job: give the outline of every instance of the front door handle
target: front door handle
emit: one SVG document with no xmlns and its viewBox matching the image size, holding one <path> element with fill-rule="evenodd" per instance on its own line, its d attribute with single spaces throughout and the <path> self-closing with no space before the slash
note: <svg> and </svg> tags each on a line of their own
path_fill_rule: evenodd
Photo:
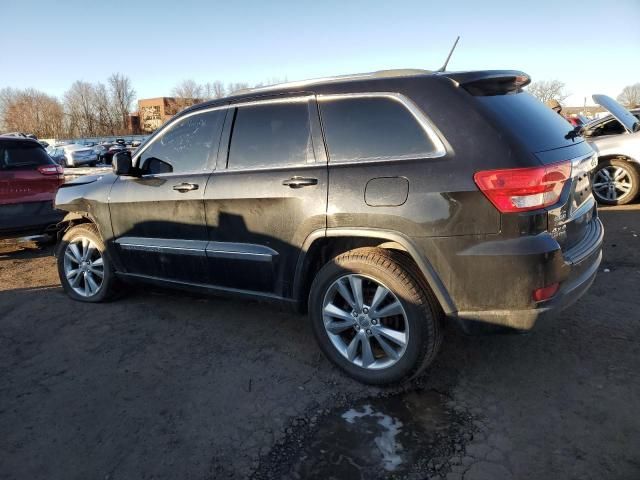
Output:
<svg viewBox="0 0 640 480">
<path fill-rule="evenodd" d="M 308 178 L 295 176 L 291 178 L 283 181 L 282 184 L 291 188 L 301 188 L 305 186 L 317 185 L 318 181 L 316 178 Z"/>
<path fill-rule="evenodd" d="M 183 193 L 186 192 L 196 190 L 199 188 L 199 184 L 187 183 L 181 183 L 173 186 L 173 190 L 175 190 Z"/>
</svg>

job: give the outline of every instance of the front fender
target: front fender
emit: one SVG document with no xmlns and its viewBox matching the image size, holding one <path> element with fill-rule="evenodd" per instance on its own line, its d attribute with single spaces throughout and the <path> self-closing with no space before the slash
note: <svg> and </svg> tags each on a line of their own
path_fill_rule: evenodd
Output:
<svg viewBox="0 0 640 480">
<path fill-rule="evenodd" d="M 90 221 L 96 225 L 98 231 L 105 243 L 110 241 L 113 237 L 108 201 L 111 188 L 117 177 L 111 173 L 103 175 L 80 177 L 74 181 L 62 185 L 58 191 L 55 200 L 55 207 L 60 210 L 68 212 L 61 224 L 65 230 L 71 224 L 81 221 Z"/>
</svg>

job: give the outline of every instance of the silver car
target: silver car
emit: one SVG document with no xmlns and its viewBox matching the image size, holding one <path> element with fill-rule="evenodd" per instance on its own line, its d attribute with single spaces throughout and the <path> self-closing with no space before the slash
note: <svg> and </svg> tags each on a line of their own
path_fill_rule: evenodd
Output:
<svg viewBox="0 0 640 480">
<path fill-rule="evenodd" d="M 50 148 L 49 153 L 51 157 L 64 167 L 75 167 L 85 165 L 95 165 L 98 159 L 93 147 L 88 147 L 78 144 L 69 144 L 67 145 L 62 145 Z"/>
<path fill-rule="evenodd" d="M 611 98 L 605 95 L 593 95 L 594 101 L 602 106 L 610 112 L 611 116 L 588 123 L 583 128 L 583 134 L 598 155 L 599 162 L 594 173 L 593 186 L 593 193 L 599 203 L 611 205 L 620 205 L 629 203 L 635 199 L 640 189 L 640 121 L 637 117 Z"/>
</svg>

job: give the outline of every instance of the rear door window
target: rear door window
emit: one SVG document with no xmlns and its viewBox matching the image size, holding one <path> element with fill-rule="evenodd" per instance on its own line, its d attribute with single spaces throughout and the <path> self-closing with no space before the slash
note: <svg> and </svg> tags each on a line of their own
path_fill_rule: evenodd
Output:
<svg viewBox="0 0 640 480">
<path fill-rule="evenodd" d="M 34 169 L 39 166 L 52 164 L 53 163 L 49 156 L 41 145 L 28 142 L 8 142 L 0 145 L 0 170 L 23 169 Z"/>
<path fill-rule="evenodd" d="M 314 161 L 311 136 L 309 100 L 294 101 L 269 103 L 240 106 L 237 110 L 230 142 L 228 162 L 228 168 L 232 169 L 241 168 L 257 168 L 302 165 Z"/>
<path fill-rule="evenodd" d="M 422 126 L 417 119 L 404 104 L 390 97 L 347 97 L 341 98 L 319 99 L 323 126 L 331 162 L 351 162 L 395 158 L 419 158 L 432 155 L 436 149 Z"/>
</svg>

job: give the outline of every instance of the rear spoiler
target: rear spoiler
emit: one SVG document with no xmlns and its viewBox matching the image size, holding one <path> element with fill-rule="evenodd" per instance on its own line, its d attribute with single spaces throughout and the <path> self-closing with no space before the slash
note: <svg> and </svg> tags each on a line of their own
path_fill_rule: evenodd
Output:
<svg viewBox="0 0 640 480">
<path fill-rule="evenodd" d="M 481 96 L 492 95 L 499 95 L 519 92 L 524 87 L 531 82 L 530 77 L 524 72 L 512 70 L 491 70 L 487 71 L 457 72 L 445 72 L 437 74 L 445 77 L 451 80 L 459 87 L 463 88 L 473 95 Z"/>
</svg>

